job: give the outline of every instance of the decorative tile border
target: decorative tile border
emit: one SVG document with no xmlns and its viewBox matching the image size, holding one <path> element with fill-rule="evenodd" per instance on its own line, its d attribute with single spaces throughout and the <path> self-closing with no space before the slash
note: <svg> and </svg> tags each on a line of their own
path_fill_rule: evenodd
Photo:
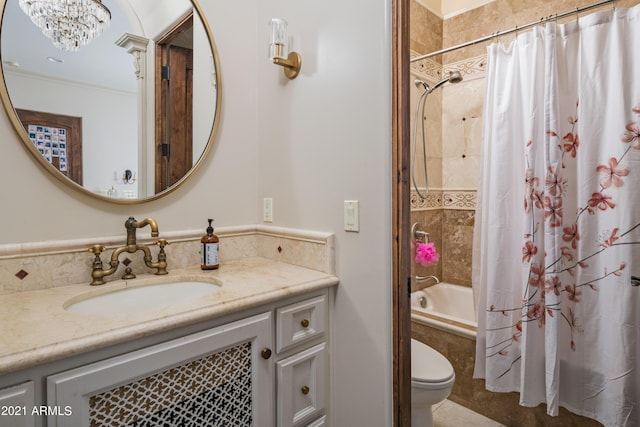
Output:
<svg viewBox="0 0 640 427">
<path fill-rule="evenodd" d="M 477 190 L 445 190 L 443 194 L 443 208 L 446 209 L 471 210 L 476 210 L 476 202 Z"/>
<path fill-rule="evenodd" d="M 411 210 L 435 210 L 439 209 L 458 210 L 475 210 L 476 206 L 476 201 L 477 191 L 473 189 L 430 189 L 425 200 L 421 198 L 413 188 L 412 188 L 410 202 Z M 421 193 L 424 193 L 424 189 L 420 189 Z"/>
<path fill-rule="evenodd" d="M 443 205 L 442 200 L 443 195 L 442 190 L 430 189 L 427 193 L 424 199 L 412 188 L 411 191 L 410 202 L 411 210 L 428 210 L 441 209 Z M 425 189 L 420 187 L 420 193 L 424 196 Z"/>
<path fill-rule="evenodd" d="M 479 56 L 444 65 L 443 69 L 445 75 L 452 71 L 459 71 L 463 77 L 468 79 L 473 78 L 484 78 L 486 73 L 487 65 L 487 55 L 485 54 Z"/>
<path fill-rule="evenodd" d="M 438 82 L 442 79 L 442 65 L 439 63 L 429 58 L 419 61 L 410 63 L 410 72 L 420 78 L 426 81 L 431 84 Z M 417 52 L 412 50 L 410 52 L 410 57 L 412 58 L 421 55 Z"/>
<path fill-rule="evenodd" d="M 487 66 L 487 54 L 482 55 L 443 65 L 429 58 L 424 59 L 410 64 L 411 73 L 425 80 L 429 83 L 434 83 L 440 81 L 443 75 L 447 75 L 450 71 L 459 71 L 463 77 L 468 79 L 481 78 L 485 77 Z M 411 58 L 421 55 L 413 50 L 409 53 Z"/>
</svg>

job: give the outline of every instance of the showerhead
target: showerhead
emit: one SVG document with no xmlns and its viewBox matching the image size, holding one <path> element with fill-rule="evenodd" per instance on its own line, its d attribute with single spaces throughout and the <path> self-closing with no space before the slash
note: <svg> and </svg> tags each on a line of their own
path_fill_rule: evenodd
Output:
<svg viewBox="0 0 640 427">
<path fill-rule="evenodd" d="M 438 82 L 431 88 L 427 83 L 423 81 L 418 79 L 414 80 L 414 84 L 418 87 L 422 86 L 428 94 L 430 93 L 444 84 L 448 82 L 453 84 L 461 82 L 463 79 L 459 71 L 453 71 L 449 73 L 449 77 L 442 80 Z"/>
<path fill-rule="evenodd" d="M 462 77 L 459 71 L 453 71 L 449 73 L 449 77 L 446 78 L 435 84 L 432 88 L 428 89 L 430 93 L 431 92 L 433 91 L 444 84 L 448 82 L 453 84 L 458 83 L 462 81 Z"/>
</svg>

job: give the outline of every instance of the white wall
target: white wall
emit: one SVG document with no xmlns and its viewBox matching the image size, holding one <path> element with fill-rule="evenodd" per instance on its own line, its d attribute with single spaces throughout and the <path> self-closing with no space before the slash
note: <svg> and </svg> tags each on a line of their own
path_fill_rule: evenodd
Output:
<svg viewBox="0 0 640 427">
<path fill-rule="evenodd" d="M 391 426 L 391 216 L 390 191 L 391 187 L 390 8 L 388 1 L 354 0 L 347 2 L 336 0 L 318 2 L 283 0 L 259 2 L 257 37 L 258 62 L 255 76 L 258 80 L 259 168 L 259 198 L 273 197 L 274 224 L 334 232 L 337 237 L 337 268 L 341 283 L 336 299 L 336 312 L 332 355 L 334 362 L 334 394 L 335 426 Z M 303 60 L 301 74 L 294 80 L 285 79 L 282 70 L 267 61 L 267 23 L 276 16 L 289 21 L 288 34 L 292 39 L 291 48 L 300 52 Z M 360 200 L 361 232 L 356 234 L 343 232 L 343 200 Z"/>
<path fill-rule="evenodd" d="M 92 191 L 105 193 L 112 185 L 122 193 L 124 187 L 121 180 L 115 180 L 115 175 L 121 177 L 125 169 L 138 172 L 138 157 L 137 99 L 135 93 L 118 91 L 81 84 L 74 84 L 66 81 L 9 72 L 5 76 L 15 107 L 42 112 L 54 113 L 82 118 L 83 178 L 83 186 Z"/>
<path fill-rule="evenodd" d="M 0 159 L 2 218 L 0 225 L 0 243 L 11 243 L 124 235 L 123 222 L 130 214 L 140 218 L 151 215 L 159 222 L 160 232 L 206 227 L 206 218 L 215 218 L 217 226 L 259 223 L 263 196 L 274 198 L 274 225 L 325 231 L 336 233 L 337 273 L 341 282 L 336 295 L 332 335 L 333 426 L 390 426 L 392 417 L 391 284 L 391 70 L 390 0 L 327 0 L 320 2 L 281 0 L 230 2 L 200 1 L 215 37 L 221 62 L 223 102 L 220 125 L 214 148 L 195 176 L 180 189 L 159 200 L 135 206 L 111 205 L 68 190 L 47 174 L 43 173 L 23 148 L 5 115 L 0 115 L 4 152 Z M 290 82 L 283 77 L 281 69 L 267 62 L 267 23 L 272 16 L 289 20 L 289 34 L 294 37 L 293 48 L 299 50 L 304 60 L 301 75 Z M 342 207 L 345 199 L 359 199 L 361 210 L 361 233 L 344 233 Z"/>
<path fill-rule="evenodd" d="M 155 39 L 160 35 L 167 31 L 175 22 L 176 17 L 185 15 L 191 8 L 191 2 L 188 0 L 177 0 L 158 2 L 150 2 L 146 0 L 115 0 L 123 4 L 123 9 L 127 10 L 127 6 L 133 10 L 134 14 L 140 22 L 141 26 L 144 30 L 145 34 L 139 34 L 151 39 Z"/>
</svg>

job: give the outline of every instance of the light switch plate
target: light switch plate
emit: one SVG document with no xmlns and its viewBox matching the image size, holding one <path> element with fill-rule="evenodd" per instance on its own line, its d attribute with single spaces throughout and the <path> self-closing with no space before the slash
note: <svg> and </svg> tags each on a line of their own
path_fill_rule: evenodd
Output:
<svg viewBox="0 0 640 427">
<path fill-rule="evenodd" d="M 264 198 L 263 201 L 263 222 L 267 222 L 269 223 L 273 222 L 273 199 L 271 198 Z"/>
<path fill-rule="evenodd" d="M 356 200 L 344 200 L 344 227 L 345 231 L 355 232 L 359 232 L 359 202 Z"/>
</svg>

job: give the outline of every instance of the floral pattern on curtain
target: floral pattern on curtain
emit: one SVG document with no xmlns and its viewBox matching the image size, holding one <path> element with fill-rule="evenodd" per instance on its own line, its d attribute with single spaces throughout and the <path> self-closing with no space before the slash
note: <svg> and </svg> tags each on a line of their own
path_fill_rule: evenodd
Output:
<svg viewBox="0 0 640 427">
<path fill-rule="evenodd" d="M 478 332 L 475 377 L 484 378 L 489 391 L 519 391 L 521 406 L 535 406 L 546 402 L 548 414 L 557 416 L 559 406 L 595 419 L 608 426 L 640 426 L 640 198 L 640 6 L 596 13 L 567 24 L 550 23 L 520 36 L 507 48 L 495 43 L 489 46 L 483 134 L 483 168 L 476 215 L 473 286 L 478 304 Z"/>
</svg>

